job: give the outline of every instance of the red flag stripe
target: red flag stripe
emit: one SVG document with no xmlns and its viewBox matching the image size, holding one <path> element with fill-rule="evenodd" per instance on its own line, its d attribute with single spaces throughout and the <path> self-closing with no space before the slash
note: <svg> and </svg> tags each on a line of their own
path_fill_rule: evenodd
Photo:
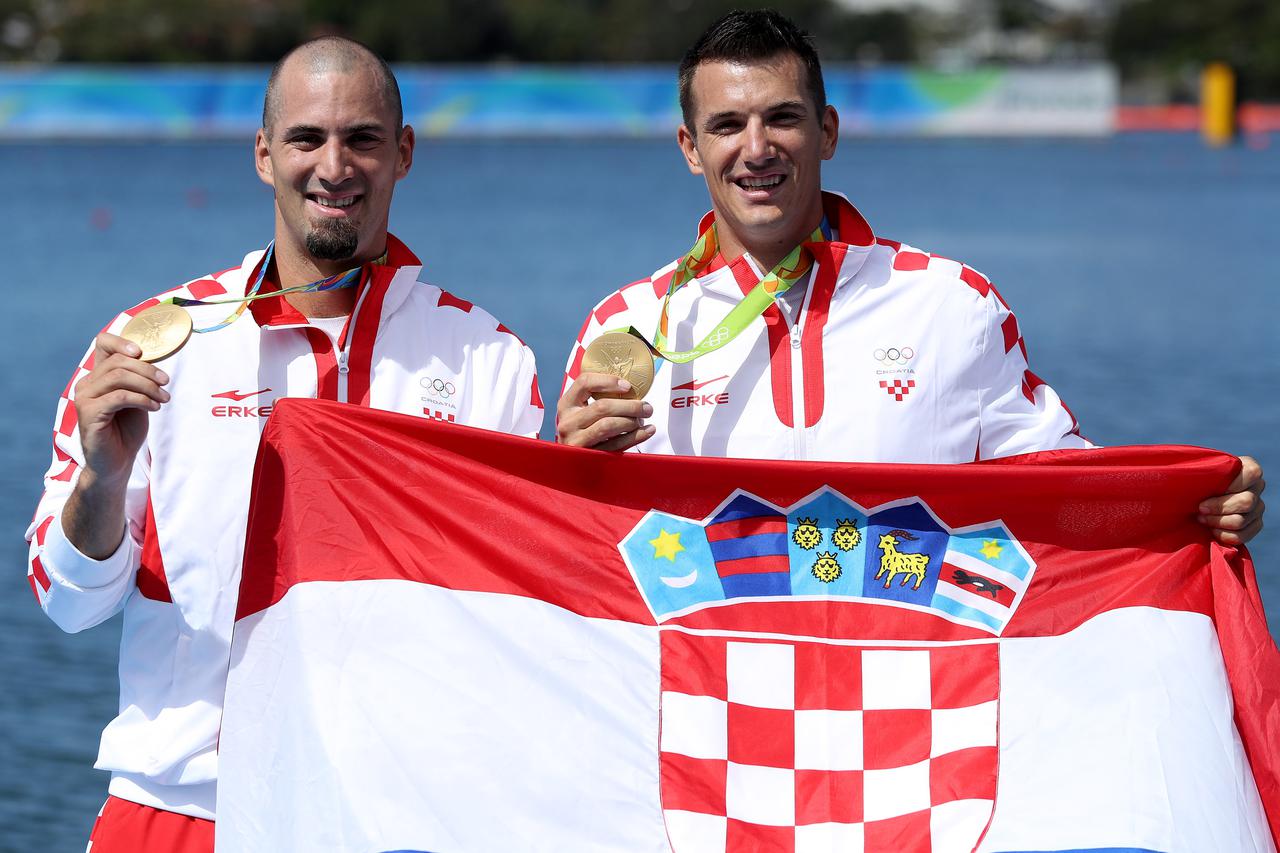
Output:
<svg viewBox="0 0 1280 853">
<path fill-rule="evenodd" d="M 771 573 L 786 573 L 790 570 L 788 557 L 784 555 L 767 555 L 741 558 L 732 560 L 716 561 L 716 567 L 720 577 L 729 577 L 744 574 Z"/>
<path fill-rule="evenodd" d="M 709 542 L 716 542 L 752 535 L 786 533 L 788 525 L 785 517 L 779 515 L 737 519 L 712 523 L 706 526 L 706 534 Z"/>
</svg>

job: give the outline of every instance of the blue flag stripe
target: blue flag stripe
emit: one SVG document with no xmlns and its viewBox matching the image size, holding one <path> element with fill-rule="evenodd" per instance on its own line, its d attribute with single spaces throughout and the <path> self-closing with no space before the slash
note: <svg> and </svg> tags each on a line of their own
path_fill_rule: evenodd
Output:
<svg viewBox="0 0 1280 853">
<path fill-rule="evenodd" d="M 775 596 L 790 595 L 790 572 L 773 572 L 735 575 L 721 578 L 721 582 L 728 598 L 743 596 Z"/>
<path fill-rule="evenodd" d="M 1081 848 L 1046 850 L 1000 851 L 998 853 L 1168 853 L 1163 851 L 1147 848 L 1121 847 L 1107 847 L 1105 848 Z"/>
<path fill-rule="evenodd" d="M 709 523 L 755 517 L 783 517 L 781 513 L 746 495 L 739 495 L 719 512 Z"/>
<path fill-rule="evenodd" d="M 761 534 L 709 543 L 713 557 L 717 562 L 758 556 L 787 556 L 787 537 L 785 533 Z"/>
</svg>

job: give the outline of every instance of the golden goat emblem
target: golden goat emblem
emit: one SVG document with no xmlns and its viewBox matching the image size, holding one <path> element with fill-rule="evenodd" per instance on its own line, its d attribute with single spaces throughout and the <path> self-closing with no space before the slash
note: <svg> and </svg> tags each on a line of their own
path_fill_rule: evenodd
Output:
<svg viewBox="0 0 1280 853">
<path fill-rule="evenodd" d="M 914 578 L 913 590 L 919 590 L 925 578 L 930 557 L 921 553 L 905 553 L 897 551 L 897 546 L 903 541 L 913 541 L 918 538 L 904 530 L 896 529 L 884 534 L 880 537 L 878 546 L 882 553 L 879 570 L 873 579 L 878 580 L 884 575 L 884 588 L 889 589 L 892 582 L 897 575 L 903 575 L 900 586 L 905 586 Z"/>
</svg>

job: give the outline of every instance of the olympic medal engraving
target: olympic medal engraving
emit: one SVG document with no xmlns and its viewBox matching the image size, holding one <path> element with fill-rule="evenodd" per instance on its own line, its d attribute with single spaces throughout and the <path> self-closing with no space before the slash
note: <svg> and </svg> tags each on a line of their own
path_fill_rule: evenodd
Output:
<svg viewBox="0 0 1280 853">
<path fill-rule="evenodd" d="M 190 315 L 185 309 L 172 304 L 162 303 L 143 310 L 129 321 L 120 334 L 140 347 L 142 351 L 140 361 L 153 362 L 166 358 L 183 347 L 192 333 L 192 321 Z"/>
<path fill-rule="evenodd" d="M 624 332 L 609 332 L 598 337 L 587 346 L 581 365 L 581 371 L 608 374 L 628 381 L 632 386 L 631 392 L 624 394 L 602 394 L 597 396 L 614 396 L 631 399 L 642 399 L 651 387 L 655 374 L 654 359 L 646 343 L 634 335 Z"/>
</svg>

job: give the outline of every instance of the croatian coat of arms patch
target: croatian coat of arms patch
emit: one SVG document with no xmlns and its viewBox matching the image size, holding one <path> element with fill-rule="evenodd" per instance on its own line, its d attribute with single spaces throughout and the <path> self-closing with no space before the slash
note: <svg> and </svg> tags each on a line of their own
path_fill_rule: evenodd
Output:
<svg viewBox="0 0 1280 853">
<path fill-rule="evenodd" d="M 992 818 L 998 766 L 999 651 L 996 641 L 1035 572 L 1032 559 L 1000 521 L 953 529 L 916 497 L 867 508 L 826 487 L 789 507 L 778 507 L 741 490 L 733 493 L 705 519 L 693 520 L 651 511 L 618 546 L 662 630 L 661 757 L 663 807 L 673 851 L 972 851 Z"/>
</svg>

